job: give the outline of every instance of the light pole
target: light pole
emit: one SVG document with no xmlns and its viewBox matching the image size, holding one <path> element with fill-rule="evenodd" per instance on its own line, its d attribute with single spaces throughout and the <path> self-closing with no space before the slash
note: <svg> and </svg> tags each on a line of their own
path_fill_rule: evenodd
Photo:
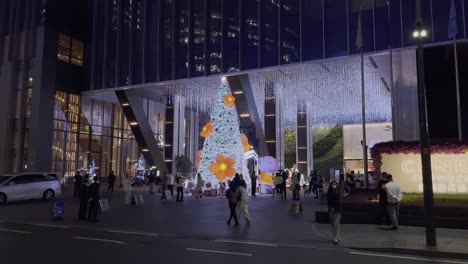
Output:
<svg viewBox="0 0 468 264">
<path fill-rule="evenodd" d="M 436 233 L 435 229 L 433 207 L 434 208 L 431 164 L 431 153 L 430 142 L 427 119 L 427 110 L 426 93 L 424 71 L 424 55 L 423 40 L 428 36 L 428 32 L 423 26 L 423 22 L 421 12 L 421 0 L 416 0 L 416 28 L 412 36 L 418 40 L 417 51 L 417 67 L 418 89 L 419 121 L 421 153 L 422 170 L 423 184 L 424 209 L 426 236 L 426 242 L 428 246 L 436 246 Z"/>
</svg>

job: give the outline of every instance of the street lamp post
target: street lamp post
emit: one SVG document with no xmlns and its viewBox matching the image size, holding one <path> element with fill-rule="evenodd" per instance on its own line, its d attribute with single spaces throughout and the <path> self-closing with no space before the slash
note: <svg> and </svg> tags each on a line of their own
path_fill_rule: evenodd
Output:
<svg viewBox="0 0 468 264">
<path fill-rule="evenodd" d="M 428 35 L 427 31 L 423 26 L 423 22 L 421 12 L 421 0 L 416 0 L 416 29 L 412 36 L 418 40 L 417 51 L 417 67 L 418 89 L 419 120 L 421 153 L 422 168 L 423 186 L 424 206 L 425 218 L 426 242 L 428 246 L 436 246 L 436 233 L 435 229 L 433 207 L 434 209 L 431 161 L 431 152 L 429 135 L 427 117 L 427 110 L 426 93 L 424 71 L 424 57 L 423 40 Z"/>
</svg>

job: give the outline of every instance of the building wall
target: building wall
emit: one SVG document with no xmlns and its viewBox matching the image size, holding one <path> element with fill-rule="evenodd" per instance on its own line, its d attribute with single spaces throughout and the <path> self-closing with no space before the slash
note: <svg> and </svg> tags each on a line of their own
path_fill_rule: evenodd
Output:
<svg viewBox="0 0 468 264">
<path fill-rule="evenodd" d="M 387 50 L 391 45 L 393 49 L 417 45 L 412 35 L 415 26 L 415 0 L 371 0 L 363 1 L 341 0 L 279 0 L 275 1 L 259 0 L 208 0 L 204 1 L 190 0 L 105 0 L 92 2 L 92 69 L 87 89 L 98 89 L 172 80 L 234 72 L 350 55 L 359 53 L 355 46 L 360 1 L 362 4 L 362 26 L 365 53 Z M 427 43 L 447 42 L 450 0 L 422 0 L 424 23 L 430 33 Z M 468 0 L 455 0 L 457 13 L 458 39 L 466 39 Z"/>
</svg>

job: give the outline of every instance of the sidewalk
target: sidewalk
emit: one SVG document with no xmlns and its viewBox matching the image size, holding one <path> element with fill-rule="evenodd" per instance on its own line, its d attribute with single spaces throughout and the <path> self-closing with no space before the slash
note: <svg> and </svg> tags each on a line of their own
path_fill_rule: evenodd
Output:
<svg viewBox="0 0 468 264">
<path fill-rule="evenodd" d="M 348 225 L 341 225 L 341 235 L 342 245 L 348 248 L 360 250 L 416 255 L 445 258 L 457 258 L 468 259 L 468 230 L 450 229 L 437 229 L 437 247 L 430 247 L 426 246 L 425 231 L 424 227 L 414 227 L 400 226 L 398 231 L 392 231 L 384 226 L 346 224 Z M 331 239 L 331 227 L 327 224 L 316 224 L 316 228 L 323 236 Z"/>
</svg>

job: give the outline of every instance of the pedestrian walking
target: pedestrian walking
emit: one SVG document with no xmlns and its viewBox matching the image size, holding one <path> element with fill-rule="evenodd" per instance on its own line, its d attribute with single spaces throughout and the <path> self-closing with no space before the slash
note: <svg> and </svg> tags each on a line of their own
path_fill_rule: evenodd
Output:
<svg viewBox="0 0 468 264">
<path fill-rule="evenodd" d="M 74 177 L 74 197 L 75 199 L 78 195 L 79 197 L 79 193 L 83 180 L 79 172 L 80 171 L 76 171 L 76 173 Z"/>
<path fill-rule="evenodd" d="M 84 176 L 86 177 L 86 180 L 82 182 L 79 193 L 80 204 L 79 207 L 79 215 L 78 219 L 82 221 L 86 220 L 86 214 L 88 207 L 88 200 L 89 196 L 88 193 L 88 186 L 87 182 L 88 182 L 87 178 L 89 178 L 89 175 Z"/>
<path fill-rule="evenodd" d="M 132 200 L 132 186 L 134 183 L 134 182 L 130 180 L 126 177 L 124 177 L 122 185 L 125 193 L 124 204 L 126 205 L 130 205 Z"/>
<path fill-rule="evenodd" d="M 176 201 L 179 202 L 183 202 L 184 200 L 184 196 L 183 192 L 184 192 L 185 179 L 186 181 L 185 177 L 181 176 L 179 176 L 176 178 L 177 188 L 177 194 Z"/>
<path fill-rule="evenodd" d="M 167 198 L 166 192 L 167 188 L 168 178 L 167 173 L 164 173 L 162 177 L 161 176 L 161 181 L 162 193 L 161 200 L 166 200 Z"/>
<path fill-rule="evenodd" d="M 172 197 L 174 194 L 174 175 L 172 173 L 168 173 L 167 176 L 168 178 L 167 187 Z"/>
<path fill-rule="evenodd" d="M 399 204 L 402 199 L 402 194 L 401 189 L 399 185 L 393 181 L 393 178 L 391 174 L 387 174 L 387 181 L 388 181 L 383 188 L 385 189 L 387 196 L 387 209 L 391 222 L 392 226 L 392 230 L 398 230 L 399 205 Z"/>
<path fill-rule="evenodd" d="M 382 224 L 390 224 L 390 219 L 388 214 L 387 209 L 388 200 L 386 191 L 384 188 L 387 183 L 387 172 L 384 172 L 381 174 L 381 178 L 377 185 L 377 194 L 379 202 L 379 209 L 377 217 L 377 224 L 381 225 Z"/>
<path fill-rule="evenodd" d="M 340 240 L 340 225 L 342 209 L 342 199 L 344 187 L 344 175 L 341 175 L 339 185 L 336 181 L 332 181 L 328 189 L 327 195 L 328 209 L 330 217 L 330 222 L 332 227 L 333 233 L 333 243 L 337 245 Z"/>
<path fill-rule="evenodd" d="M 250 224 L 251 220 L 250 219 L 249 212 L 247 204 L 247 200 L 248 194 L 246 182 L 243 180 L 241 180 L 238 190 L 240 198 L 236 206 L 236 215 L 238 220 L 240 220 L 241 216 L 244 215 L 247 224 Z"/>
<path fill-rule="evenodd" d="M 196 198 L 203 198 L 203 192 L 204 180 L 202 178 L 200 173 L 197 174 L 196 192 Z"/>
<path fill-rule="evenodd" d="M 229 207 L 230 211 L 230 215 L 228 220 L 227 223 L 229 225 L 231 224 L 231 220 L 234 218 L 235 223 L 234 226 L 238 226 L 239 223 L 236 212 L 237 204 L 240 200 L 240 196 L 238 188 L 235 182 L 234 181 L 230 183 L 228 191 L 226 193 L 226 197 L 228 200 Z"/>
<path fill-rule="evenodd" d="M 311 171 L 309 175 L 308 182 L 309 180 L 309 196 L 311 192 L 315 192 L 314 186 L 314 182 L 316 178 L 317 172 L 317 171 L 318 170 L 315 169 L 311 170 Z"/>
<path fill-rule="evenodd" d="M 254 197 L 256 197 L 257 186 L 257 182 L 258 176 L 254 170 L 251 175 L 251 195 Z"/>
<path fill-rule="evenodd" d="M 97 222 L 97 215 L 99 207 L 99 198 L 100 200 L 99 191 L 100 185 L 98 177 L 94 177 L 94 181 L 89 187 L 89 201 L 90 203 L 88 211 L 88 221 Z"/>
<path fill-rule="evenodd" d="M 116 177 L 114 173 L 114 171 L 111 171 L 109 175 L 108 176 L 108 188 L 107 193 L 111 193 L 111 194 L 113 193 L 116 179 Z"/>
<path fill-rule="evenodd" d="M 295 171 L 297 172 L 293 173 L 292 178 L 291 188 L 293 193 L 293 200 L 298 201 L 300 200 L 300 181 L 301 175 L 297 170 Z"/>
<path fill-rule="evenodd" d="M 283 182 L 281 186 L 281 189 L 282 199 L 285 200 L 287 199 L 287 180 L 289 177 L 289 172 L 285 170 L 281 170 L 281 177 L 283 178 Z"/>
<path fill-rule="evenodd" d="M 315 173 L 313 181 L 314 199 L 319 199 L 319 195 L 323 190 L 323 177 L 320 175 L 316 173 Z"/>
<path fill-rule="evenodd" d="M 154 172 L 155 171 L 151 171 L 149 175 L 148 176 L 148 180 L 149 190 L 150 194 L 154 194 L 155 193 L 154 191 L 156 176 Z"/>
</svg>

